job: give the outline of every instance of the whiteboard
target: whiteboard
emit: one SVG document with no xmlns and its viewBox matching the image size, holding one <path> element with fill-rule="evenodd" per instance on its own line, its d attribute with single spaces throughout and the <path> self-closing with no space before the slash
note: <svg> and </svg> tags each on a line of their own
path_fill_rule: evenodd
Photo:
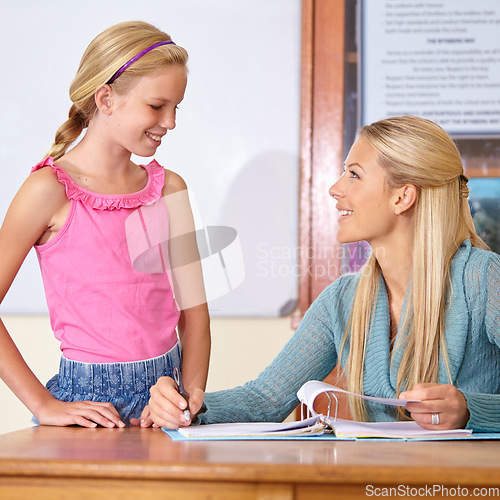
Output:
<svg viewBox="0 0 500 500">
<path fill-rule="evenodd" d="M 0 86 L 2 105 L 0 128 L 0 215 L 3 219 L 11 199 L 35 163 L 41 159 L 52 143 L 56 129 L 65 121 L 70 104 L 68 90 L 84 49 L 97 34 L 112 24 L 130 20 L 145 20 L 168 32 L 176 42 L 186 48 L 190 54 L 188 87 L 178 112 L 177 125 L 154 157 L 160 164 L 180 174 L 186 181 L 205 225 L 231 227 L 237 231 L 242 250 L 245 275 L 243 282 L 230 292 L 209 304 L 212 316 L 277 316 L 287 314 L 294 308 L 298 293 L 297 239 L 298 225 L 299 129 L 301 1 L 297 0 L 88 0 L 75 7 L 74 3 L 61 0 L 22 0 L 4 5 L 0 23 L 0 56 L 2 63 Z M 36 256 L 32 250 L 0 308 L 4 314 L 46 314 L 47 310 Z"/>
</svg>

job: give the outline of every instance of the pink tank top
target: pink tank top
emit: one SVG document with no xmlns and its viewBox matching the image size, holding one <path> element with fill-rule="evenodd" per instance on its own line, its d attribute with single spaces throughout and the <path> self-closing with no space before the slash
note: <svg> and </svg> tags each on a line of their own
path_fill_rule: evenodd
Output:
<svg viewBox="0 0 500 500">
<path fill-rule="evenodd" d="M 161 203 L 164 180 L 164 170 L 155 160 L 144 166 L 148 174 L 148 182 L 145 188 L 133 194 L 117 195 L 106 195 L 92 192 L 81 187 L 49 157 L 35 166 L 31 172 L 49 166 L 64 186 L 71 203 L 69 216 L 58 233 L 45 244 L 36 246 L 51 323 L 55 336 L 60 342 L 63 355 L 70 360 L 97 363 L 136 361 L 161 356 L 177 343 L 176 328 L 180 314 L 173 295 L 168 272 L 158 269 L 147 272 L 134 269 L 129 250 L 131 236 L 130 221 L 143 221 L 140 207 L 158 205 L 166 214 L 166 203 Z M 163 218 L 164 231 L 168 231 L 168 216 Z M 142 239 L 147 232 L 145 227 L 140 229 Z"/>
</svg>

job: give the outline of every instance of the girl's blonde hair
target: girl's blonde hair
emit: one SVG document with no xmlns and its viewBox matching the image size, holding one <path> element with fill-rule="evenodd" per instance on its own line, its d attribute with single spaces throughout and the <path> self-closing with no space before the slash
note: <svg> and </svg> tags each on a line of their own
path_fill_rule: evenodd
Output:
<svg viewBox="0 0 500 500">
<path fill-rule="evenodd" d="M 446 297 L 452 293 L 449 273 L 452 257 L 465 239 L 470 239 L 473 246 L 488 248 L 475 231 L 468 203 L 468 189 L 460 154 L 454 142 L 443 129 L 434 122 L 413 116 L 402 116 L 379 121 L 360 129 L 359 135 L 369 142 L 379 153 L 378 162 L 385 170 L 389 187 L 396 187 L 411 184 L 417 188 L 417 199 L 413 208 L 414 230 L 412 276 L 402 323 L 402 331 L 406 333 L 403 341 L 393 347 L 393 354 L 398 349 L 404 349 L 397 376 L 397 395 L 418 383 L 437 382 L 440 354 L 448 367 L 448 362 L 444 336 L 444 321 Z M 363 373 L 367 342 L 379 289 L 380 271 L 376 258 L 372 253 L 361 272 L 342 349 L 349 344 L 346 371 L 348 391 L 363 393 Z M 354 419 L 367 420 L 366 408 L 359 397 L 350 401 Z"/>
<path fill-rule="evenodd" d="M 95 93 L 108 82 L 118 69 L 143 50 L 158 42 L 171 40 L 170 36 L 148 23 L 137 21 L 118 23 L 107 29 L 97 36 L 89 45 L 84 53 L 69 92 L 72 103 L 68 115 L 68 120 L 61 125 L 56 134 L 54 143 L 46 156 L 51 156 L 56 160 L 63 156 L 70 146 L 80 135 L 96 112 Z M 111 85 L 116 93 L 123 94 L 129 90 L 138 77 L 156 73 L 171 64 L 187 65 L 188 56 L 186 50 L 178 45 L 170 44 L 157 47 L 141 57 L 128 67 Z"/>
</svg>

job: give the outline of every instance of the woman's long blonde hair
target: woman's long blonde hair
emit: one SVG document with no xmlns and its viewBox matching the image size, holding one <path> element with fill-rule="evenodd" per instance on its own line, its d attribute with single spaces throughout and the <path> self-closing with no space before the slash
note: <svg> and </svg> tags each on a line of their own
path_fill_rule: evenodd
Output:
<svg viewBox="0 0 500 500">
<path fill-rule="evenodd" d="M 431 121 L 413 116 L 404 116 L 384 120 L 362 127 L 358 135 L 369 142 L 379 153 L 379 163 L 386 171 L 388 186 L 395 187 L 410 183 L 417 188 L 418 195 L 414 208 L 413 272 L 402 323 L 402 331 L 407 333 L 403 343 L 393 347 L 393 353 L 398 349 L 404 349 L 397 376 L 397 394 L 412 387 L 417 383 L 438 382 L 439 356 L 443 356 L 446 367 L 448 362 L 444 336 L 445 301 L 447 294 L 452 293 L 449 273 L 452 257 L 465 239 L 470 239 L 473 246 L 488 248 L 475 231 L 468 203 L 468 189 L 460 154 L 454 142 L 442 128 Z M 353 306 L 342 349 L 348 346 L 347 364 L 345 368 L 348 391 L 363 393 L 363 372 L 366 347 L 379 286 L 380 270 L 376 257 L 372 253 L 361 272 L 354 298 Z M 366 420 L 367 416 L 365 406 L 360 398 L 354 398 L 351 402 L 351 411 L 356 420 Z"/>
<path fill-rule="evenodd" d="M 80 135 L 96 112 L 95 93 L 110 80 L 117 70 L 133 57 L 145 49 L 158 42 L 171 40 L 170 36 L 148 23 L 137 21 L 118 23 L 110 27 L 97 36 L 89 45 L 83 55 L 76 75 L 70 87 L 70 98 L 73 104 L 70 108 L 67 121 L 63 123 L 56 133 L 55 140 L 46 156 L 51 156 L 56 160 L 63 156 L 70 146 Z M 132 86 L 138 77 L 154 73 L 171 64 L 177 64 L 186 65 L 188 57 L 186 50 L 178 45 L 170 44 L 158 47 L 142 56 L 127 68 L 111 85 L 116 93 L 123 94 Z"/>
</svg>

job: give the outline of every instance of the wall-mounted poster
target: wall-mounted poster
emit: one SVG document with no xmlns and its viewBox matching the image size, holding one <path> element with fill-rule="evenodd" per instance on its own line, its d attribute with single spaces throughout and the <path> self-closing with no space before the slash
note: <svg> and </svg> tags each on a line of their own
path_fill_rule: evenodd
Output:
<svg viewBox="0 0 500 500">
<path fill-rule="evenodd" d="M 360 121 L 362 125 L 390 116 L 413 114 L 428 118 L 437 122 L 451 134 L 458 137 L 489 137 L 500 136 L 500 0 L 361 0 L 360 5 L 359 75 Z"/>
</svg>

